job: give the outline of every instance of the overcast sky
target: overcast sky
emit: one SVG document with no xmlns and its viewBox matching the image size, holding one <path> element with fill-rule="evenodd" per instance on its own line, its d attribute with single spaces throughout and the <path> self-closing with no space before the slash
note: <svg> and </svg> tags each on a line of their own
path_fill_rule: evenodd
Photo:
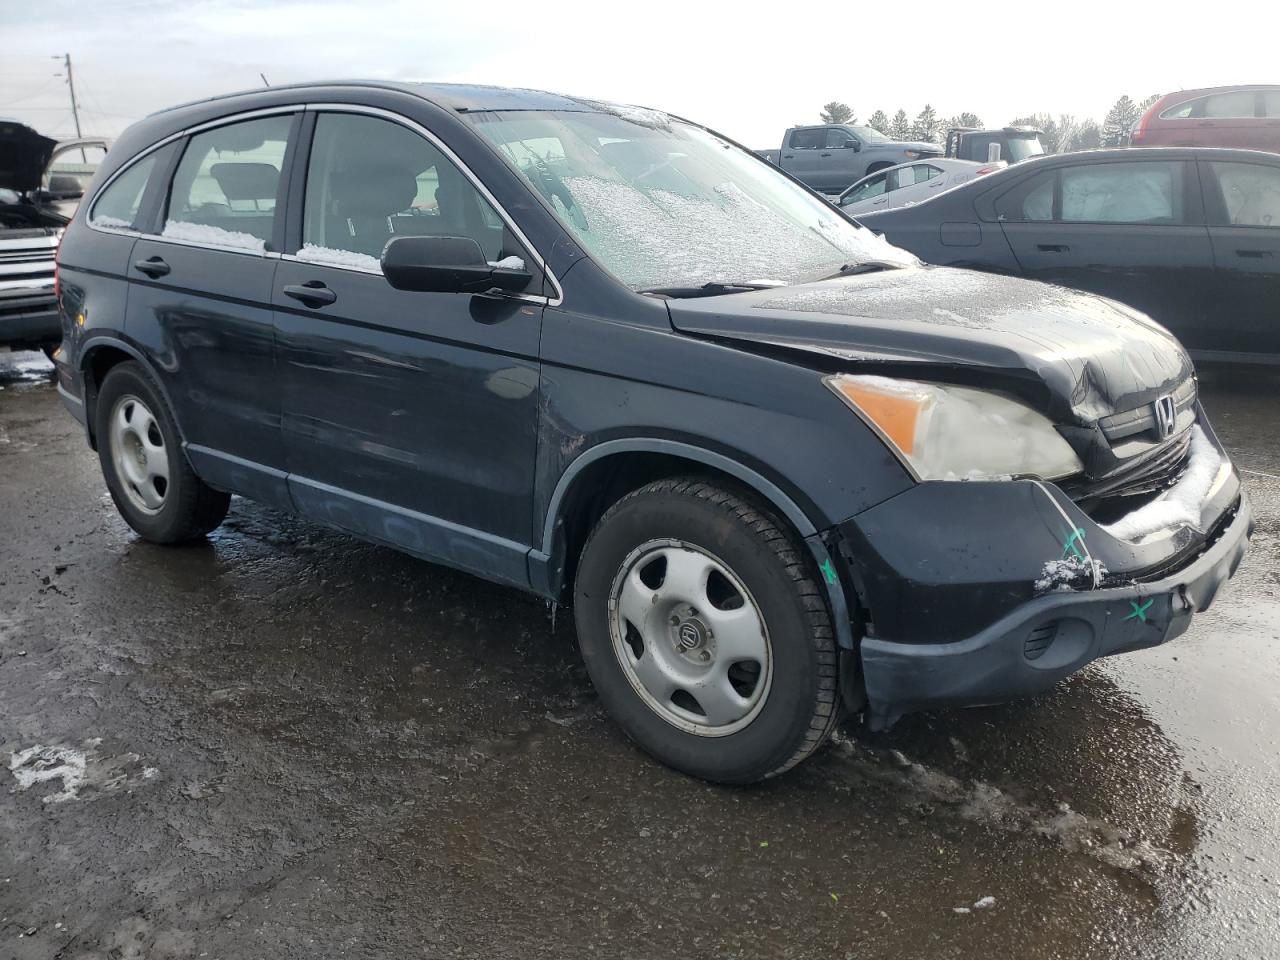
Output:
<svg viewBox="0 0 1280 960">
<path fill-rule="evenodd" d="M 651 106 L 696 119 L 756 148 L 774 146 L 788 125 L 817 121 L 820 106 L 831 99 L 846 101 L 863 121 L 877 108 L 914 114 L 929 101 L 943 118 L 969 109 L 994 126 L 1034 111 L 1101 118 L 1121 93 L 1139 100 L 1152 93 L 1204 86 L 1278 81 L 1275 50 L 1280 27 L 1280 4 L 1262 1 L 1181 8 L 1112 0 L 1045 0 L 835 4 L 671 3 L 653 0 L 630 4 L 570 0 L 454 2 L 396 0 L 355 2 L 246 0 L 96 0 L 0 0 L 5 54 L 0 60 L 0 116 L 14 117 L 56 137 L 73 135 L 66 85 L 52 56 L 71 53 L 85 133 L 115 134 L 134 119 L 173 103 L 261 85 L 260 72 L 272 83 L 350 77 L 482 82 L 532 87 Z"/>
</svg>

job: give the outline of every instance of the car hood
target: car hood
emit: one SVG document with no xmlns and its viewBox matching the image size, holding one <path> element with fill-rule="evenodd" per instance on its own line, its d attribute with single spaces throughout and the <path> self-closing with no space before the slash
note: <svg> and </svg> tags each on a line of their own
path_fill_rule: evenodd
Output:
<svg viewBox="0 0 1280 960">
<path fill-rule="evenodd" d="M 899 375 L 965 380 L 983 385 L 982 370 L 1014 386 L 1059 423 L 1091 427 L 1102 417 L 1150 403 L 1194 374 L 1186 351 L 1168 331 L 1142 314 L 1107 299 L 1035 281 L 959 269 L 922 266 L 709 298 L 668 301 L 673 325 L 682 332 L 822 355 L 850 371 L 882 372 L 890 364 Z"/>
<path fill-rule="evenodd" d="M 0 121 L 0 187 L 24 193 L 40 188 L 41 181 L 57 141 L 40 135 L 28 126 L 12 121 Z"/>
</svg>

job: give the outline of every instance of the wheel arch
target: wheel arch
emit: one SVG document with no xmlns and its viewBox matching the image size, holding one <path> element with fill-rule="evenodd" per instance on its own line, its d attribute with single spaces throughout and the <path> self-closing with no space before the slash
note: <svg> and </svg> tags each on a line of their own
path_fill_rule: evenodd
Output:
<svg viewBox="0 0 1280 960">
<path fill-rule="evenodd" d="M 86 431 L 91 448 L 96 449 L 95 421 L 97 396 L 104 378 L 111 369 L 123 362 L 133 361 L 141 366 L 149 381 L 160 394 L 177 428 L 185 456 L 185 433 L 182 427 L 177 410 L 163 382 L 146 356 L 134 346 L 114 336 L 99 335 L 86 341 L 80 348 L 77 365 L 81 374 L 84 392 Z"/>
<path fill-rule="evenodd" d="M 770 505 L 802 537 L 822 575 L 819 579 L 827 595 L 840 647 L 853 649 L 852 629 L 845 591 L 827 546 L 812 518 L 777 482 L 729 455 L 688 442 L 662 438 L 631 438 L 603 441 L 580 454 L 562 473 L 549 500 L 542 527 L 541 544 L 530 552 L 530 578 L 533 588 L 556 602 L 569 598 L 579 555 L 591 528 L 607 508 L 627 493 L 655 479 L 686 473 L 708 475 L 728 480 L 746 489 Z"/>
</svg>

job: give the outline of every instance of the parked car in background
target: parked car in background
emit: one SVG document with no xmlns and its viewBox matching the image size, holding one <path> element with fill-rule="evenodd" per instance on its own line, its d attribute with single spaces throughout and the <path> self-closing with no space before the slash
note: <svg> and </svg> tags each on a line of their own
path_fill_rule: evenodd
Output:
<svg viewBox="0 0 1280 960">
<path fill-rule="evenodd" d="M 16 349 L 41 349 L 50 354 L 61 338 L 54 295 L 55 254 L 62 231 L 74 212 L 95 168 L 105 155 L 109 142 L 93 138 L 60 142 L 42 136 L 28 126 L 12 121 L 0 121 L 0 345 Z"/>
<path fill-rule="evenodd" d="M 912 160 L 942 155 L 942 148 L 936 143 L 893 140 L 869 127 L 849 124 L 825 124 L 787 129 L 781 149 L 756 152 L 815 190 L 830 194 L 839 194 L 856 181 L 871 173 Z"/>
<path fill-rule="evenodd" d="M 1175 146 L 1228 147 L 1263 150 L 1280 153 L 1280 85 L 1254 85 L 1179 91 L 1162 97 L 1145 112 L 1131 139 L 1131 146 Z"/>
<path fill-rule="evenodd" d="M 1280 156 L 1260 152 L 1201 148 L 1130 148 L 1049 156 L 1033 160 L 951 190 L 932 203 L 860 216 L 860 222 L 930 263 L 970 267 L 1026 276 L 1109 296 L 1146 313 L 1171 329 L 1198 358 L 1280 363 Z"/>
<path fill-rule="evenodd" d="M 199 538 L 222 522 L 233 492 L 574 607 L 580 650 L 603 705 L 632 739 L 672 767 L 720 782 L 749 782 L 786 771 L 825 741 L 845 704 L 881 727 L 908 711 L 1038 693 L 1100 656 L 1157 645 L 1181 634 L 1240 563 L 1253 522 L 1238 476 L 1199 408 L 1192 362 L 1172 335 L 1137 312 L 1100 298 L 1018 279 L 921 265 L 766 163 L 705 128 L 652 110 L 499 87 L 374 82 L 263 88 L 153 114 L 123 134 L 65 235 L 59 259 L 63 347 L 58 356 L 59 393 L 97 451 L 107 487 L 122 516 L 143 539 L 168 544 Z"/>
<path fill-rule="evenodd" d="M 860 180 L 839 196 L 835 203 L 851 215 L 922 202 L 950 188 L 1008 166 L 1006 162 L 982 163 L 956 159 L 934 158 L 927 161 L 918 161 L 882 170 Z"/>
<path fill-rule="evenodd" d="M 1041 140 L 1042 130 L 1023 126 L 1010 126 L 997 129 L 982 129 L 962 127 L 951 128 L 948 132 L 945 145 L 945 156 L 979 162 L 990 162 L 1001 160 L 1013 164 L 1046 153 Z M 999 151 L 992 151 L 995 146 Z"/>
</svg>

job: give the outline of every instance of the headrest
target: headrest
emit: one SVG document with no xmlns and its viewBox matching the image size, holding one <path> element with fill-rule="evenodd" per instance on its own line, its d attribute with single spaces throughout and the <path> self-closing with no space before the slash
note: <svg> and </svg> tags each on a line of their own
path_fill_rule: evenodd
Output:
<svg viewBox="0 0 1280 960">
<path fill-rule="evenodd" d="M 335 173 L 332 178 L 331 193 L 334 214 L 344 217 L 369 216 L 386 217 L 403 211 L 411 206 L 417 193 L 417 179 L 414 173 L 400 166 L 384 165 L 378 166 L 362 164 L 358 170 Z"/>
<path fill-rule="evenodd" d="M 279 170 L 270 164 L 258 162 L 221 162 L 213 164 L 210 168 L 210 173 L 217 183 L 228 201 L 256 201 L 276 198 L 280 174 Z"/>
</svg>

